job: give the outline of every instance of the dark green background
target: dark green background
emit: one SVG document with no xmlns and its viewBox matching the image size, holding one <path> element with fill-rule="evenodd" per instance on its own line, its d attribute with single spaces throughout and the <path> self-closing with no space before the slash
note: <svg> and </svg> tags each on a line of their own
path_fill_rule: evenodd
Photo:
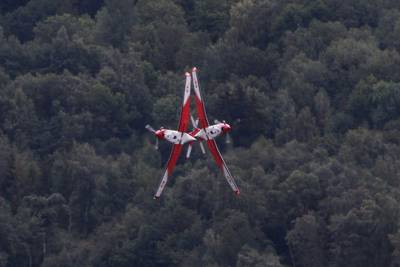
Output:
<svg viewBox="0 0 400 267">
<path fill-rule="evenodd" d="M 400 53 L 400 2 L 395 0 L 155 0 L 3 0 L 0 6 L 0 267 L 168 266 L 197 267 L 277 267 L 284 266 L 307 267 L 363 267 L 400 266 Z M 153 149 L 154 139 L 144 128 L 146 124 L 176 128 L 184 84 L 184 73 L 193 66 L 197 66 L 210 120 L 225 120 L 232 125 L 233 145 L 226 145 L 222 137 L 218 141 L 224 156 L 241 189 L 241 197 L 235 197 L 209 155 L 203 157 L 196 145 L 190 161 L 181 160 L 160 201 L 152 200 L 171 146 L 164 142 L 158 152 Z"/>
</svg>

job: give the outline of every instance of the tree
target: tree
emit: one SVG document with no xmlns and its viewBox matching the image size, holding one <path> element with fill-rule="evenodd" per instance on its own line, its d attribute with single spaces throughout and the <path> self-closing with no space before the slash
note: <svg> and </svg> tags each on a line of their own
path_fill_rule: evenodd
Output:
<svg viewBox="0 0 400 267">
<path fill-rule="evenodd" d="M 302 109 L 298 115 L 297 118 L 295 125 L 296 135 L 297 140 L 304 142 L 312 140 L 312 138 L 318 135 L 318 130 L 316 125 L 315 118 L 308 107 L 307 107 L 303 109 Z"/>
<path fill-rule="evenodd" d="M 216 40 L 223 35 L 224 32 L 228 29 L 229 21 L 229 4 L 231 4 L 229 0 L 215 1 L 208 0 L 206 1 L 194 1 L 193 13 L 190 18 L 190 27 L 195 31 L 201 31 L 208 32 L 212 40 Z"/>
<path fill-rule="evenodd" d="M 389 264 L 390 259 L 390 255 L 388 235 L 392 230 L 389 225 L 391 222 L 386 220 L 386 216 L 382 216 L 386 211 L 381 209 L 374 200 L 364 200 L 359 208 L 354 208 L 346 214 L 342 215 L 333 216 L 329 225 L 329 229 L 333 238 L 329 248 L 332 255 L 331 261 L 337 266 L 375 266 L 379 263 Z M 380 243 L 380 250 L 375 247 L 376 243 Z"/>
<path fill-rule="evenodd" d="M 158 70 L 166 71 L 167 70 L 176 70 L 176 56 L 180 49 L 186 37 L 189 37 L 187 27 L 182 10 L 179 6 L 170 1 L 139 1 L 136 6 L 139 23 L 132 28 L 130 34 L 129 39 L 134 48 L 140 52 L 142 56 L 154 66 Z"/>
<path fill-rule="evenodd" d="M 244 77 L 252 75 L 258 77 L 266 77 L 270 78 L 276 62 L 276 54 L 273 47 L 270 47 L 272 51 L 268 51 L 269 53 L 256 47 L 248 46 L 241 42 L 235 40 L 221 39 L 219 41 L 208 48 L 205 54 L 205 62 L 203 67 L 207 72 L 205 75 L 217 80 L 223 80 L 229 78 L 232 73 L 240 77 Z"/>
<path fill-rule="evenodd" d="M 226 218 L 225 218 L 215 224 L 215 229 L 208 229 L 205 234 L 203 240 L 206 250 L 203 258 L 205 261 L 210 263 L 214 261 L 219 264 L 224 265 L 232 265 L 236 262 L 238 253 L 244 244 L 249 244 L 253 241 L 255 237 L 251 230 L 249 223 L 245 215 L 236 211 L 229 211 Z"/>
<path fill-rule="evenodd" d="M 54 15 L 58 13 L 64 13 L 70 11 L 69 1 L 64 1 L 56 0 L 56 1 L 38 0 L 28 1 L 25 6 L 21 6 L 16 9 L 12 12 L 7 13 L 3 19 L 5 27 L 6 25 L 5 31 L 7 35 L 13 35 L 17 36 L 20 41 L 24 42 L 33 39 L 33 29 L 36 23 L 48 16 Z"/>
<path fill-rule="evenodd" d="M 314 61 L 307 58 L 304 54 L 300 54 L 293 59 L 285 66 L 282 84 L 283 87 L 287 88 L 290 95 L 297 105 L 298 108 L 303 108 L 306 106 L 312 106 L 313 99 L 319 89 L 327 87 L 326 81 L 328 76 L 328 71 L 325 65 L 318 61 Z"/>
<path fill-rule="evenodd" d="M 90 17 L 86 16 L 82 16 L 80 17 L 69 14 L 65 14 L 61 15 L 57 15 L 46 18 L 44 21 L 40 21 L 34 28 L 35 38 L 34 42 L 51 43 L 52 39 L 56 37 L 63 26 L 67 35 L 73 39 L 82 39 L 86 41 L 91 41 L 90 37 L 92 36 L 91 31 L 93 31 L 94 21 Z"/>
<path fill-rule="evenodd" d="M 400 266 L 399 204 L 400 142 L 400 69 L 399 36 L 400 2 L 396 0 L 315 0 L 280 1 L 274 0 L 29 0 L 2 0 L 0 7 L 0 266 L 56 267 L 159 266 L 203 267 L 242 266 Z M 204 158 L 196 145 L 190 160 L 186 161 L 181 157 L 161 199 L 153 202 L 152 197 L 161 177 L 170 152 L 170 143 L 161 143 L 159 152 L 153 149 L 154 137 L 145 130 L 144 124 L 176 128 L 184 82 L 184 72 L 197 65 L 210 119 L 226 120 L 232 127 L 233 144 L 223 146 L 223 138 L 217 140 L 242 193 L 240 197 L 234 195 L 211 157 Z"/>
<path fill-rule="evenodd" d="M 281 117 L 275 119 L 278 121 L 278 126 L 276 130 L 275 140 L 280 144 L 284 144 L 290 141 L 295 138 L 295 131 L 294 126 L 296 118 L 296 109 L 295 104 L 293 100 L 289 95 L 287 90 L 280 90 L 277 94 L 277 99 L 278 100 L 274 101 L 276 108 L 275 114 L 281 114 Z"/>
<path fill-rule="evenodd" d="M 328 81 L 333 82 L 329 88 L 328 94 L 332 94 L 336 91 L 335 104 L 340 103 L 341 99 L 350 93 L 353 87 L 360 79 L 366 75 L 365 67 L 368 66 L 368 62 L 375 54 L 379 54 L 380 52 L 373 37 L 368 32 L 359 38 L 353 36 L 358 32 L 354 32 L 351 37 L 332 42 L 331 44 L 326 50 L 323 57 L 323 61 L 328 67 L 330 71 Z M 360 35 L 364 33 L 361 32 Z"/>
<path fill-rule="evenodd" d="M 326 49 L 331 43 L 333 41 L 343 38 L 347 35 L 347 29 L 341 22 L 337 21 L 331 21 L 325 22 L 317 20 L 313 20 L 307 27 L 300 27 L 294 31 L 290 31 L 286 32 L 283 41 L 285 45 L 285 57 L 291 58 L 297 55 L 300 51 L 304 53 L 307 57 L 313 60 L 317 60 L 324 53 Z"/>
<path fill-rule="evenodd" d="M 38 124 L 38 119 L 34 110 L 35 107 L 33 101 L 25 94 L 21 88 L 16 88 L 14 95 L 11 99 L 10 107 L 5 118 L 4 127 L 7 134 L 14 140 L 18 141 L 19 146 L 23 149 L 32 144 L 31 136 L 33 136 L 34 131 Z"/>
<path fill-rule="evenodd" d="M 357 129 L 348 132 L 344 141 L 341 148 L 340 155 L 343 160 L 348 163 L 354 163 L 361 166 L 365 167 L 372 166 L 377 158 L 377 156 L 385 151 L 384 145 L 382 141 L 382 136 L 378 133 L 364 129 Z"/>
<path fill-rule="evenodd" d="M 264 48 L 272 37 L 270 22 L 269 24 L 267 20 L 275 15 L 278 9 L 278 5 L 276 1 L 270 1 L 266 0 L 264 1 L 238 1 L 232 8 L 230 12 L 231 17 L 230 22 L 230 27 L 228 34 L 232 36 L 237 40 L 241 41 L 250 46 L 254 45 L 258 45 Z"/>
<path fill-rule="evenodd" d="M 322 266 L 326 264 L 326 252 L 324 249 L 324 245 L 326 241 L 324 237 L 324 230 L 321 224 L 320 219 L 313 214 L 306 214 L 302 216 L 297 218 L 296 218 L 293 229 L 288 232 L 286 238 L 288 242 L 289 249 L 293 252 L 293 265 L 298 266 Z"/>
<path fill-rule="evenodd" d="M 246 140 L 240 140 L 239 144 L 246 144 L 246 141 L 251 140 L 261 133 L 271 137 L 273 130 L 273 117 L 270 106 L 272 101 L 268 96 L 270 89 L 268 83 L 263 79 L 259 79 L 253 76 L 242 79 L 238 77 L 233 76 L 230 80 L 217 86 L 208 103 L 210 107 L 217 107 L 212 114 L 220 120 L 225 120 L 233 125 L 236 130 L 232 133 L 234 140 L 236 136 L 247 136 Z M 219 107 L 224 107 L 222 110 Z"/>
<path fill-rule="evenodd" d="M 280 262 L 280 260 L 275 251 L 271 248 L 270 247 L 261 252 L 257 250 L 246 245 L 244 245 L 240 252 L 238 256 L 238 260 L 236 266 L 239 267 L 246 267 L 244 266 L 253 267 L 279 267 L 283 266 Z"/>
<path fill-rule="evenodd" d="M 0 182 L 1 194 L 4 198 L 11 199 L 13 194 L 13 188 L 15 184 L 13 182 L 12 176 L 13 154 L 13 148 L 10 142 L 6 136 L 0 134 L 0 148 L 1 146 L 0 153 Z"/>
<path fill-rule="evenodd" d="M 294 218 L 306 213 L 311 210 L 315 209 L 319 199 L 321 198 L 321 192 L 319 178 L 312 174 L 307 174 L 302 172 L 298 170 L 293 171 L 289 177 L 281 184 L 282 188 L 286 193 L 287 200 L 290 207 L 288 211 L 288 216 Z"/>
<path fill-rule="evenodd" d="M 317 124 L 320 129 L 320 133 L 324 133 L 326 132 L 330 122 L 332 109 L 331 110 L 330 100 L 329 96 L 327 94 L 324 90 L 320 90 L 314 97 L 314 107 L 316 115 L 316 122 Z"/>
<path fill-rule="evenodd" d="M 96 217 L 102 213 L 101 208 L 96 206 L 96 200 L 99 200 L 101 195 L 99 191 L 101 190 L 105 182 L 105 178 L 102 176 L 104 172 L 105 164 L 95 153 L 92 147 L 87 144 L 80 145 L 75 143 L 70 153 L 65 155 L 59 154 L 59 159 L 54 162 L 52 169 L 51 181 L 53 186 L 53 190 L 62 194 L 69 202 L 70 215 L 68 228 L 86 237 L 93 229 L 96 223 Z"/>
<path fill-rule="evenodd" d="M 121 1 L 111 0 L 105 0 L 105 6 L 97 12 L 96 17 L 96 23 L 94 31 L 95 40 L 101 44 L 110 45 L 117 47 L 121 47 L 125 40 L 126 36 L 129 32 L 130 28 L 134 25 L 136 19 L 135 4 L 135 0 L 125 0 Z"/>
</svg>

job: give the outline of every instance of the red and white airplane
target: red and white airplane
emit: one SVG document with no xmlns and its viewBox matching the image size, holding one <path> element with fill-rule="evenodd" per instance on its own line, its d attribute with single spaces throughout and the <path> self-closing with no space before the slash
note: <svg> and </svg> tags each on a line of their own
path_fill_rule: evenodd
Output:
<svg viewBox="0 0 400 267">
<path fill-rule="evenodd" d="M 214 125 L 210 125 L 207 118 L 204 101 L 201 95 L 200 89 L 197 77 L 197 69 L 193 68 L 192 72 L 193 82 L 195 94 L 195 102 L 201 130 L 198 134 L 202 139 L 206 140 L 209 149 L 218 167 L 220 168 L 232 190 L 234 191 L 236 195 L 240 195 L 240 191 L 224 160 L 223 159 L 221 154 L 215 141 L 215 138 L 220 135 L 226 133 L 231 130 L 230 125 L 225 123 L 225 122 Z"/>
<path fill-rule="evenodd" d="M 174 168 L 182 150 L 184 144 L 189 143 L 186 157 L 187 159 L 191 155 L 193 141 L 199 140 L 202 152 L 205 153 L 205 151 L 201 141 L 205 141 L 217 165 L 221 170 L 230 186 L 236 195 L 240 195 L 240 191 L 224 160 L 223 159 L 215 141 L 215 138 L 223 134 L 227 133 L 231 130 L 231 126 L 224 122 L 218 122 L 213 125 L 209 124 L 206 114 L 204 101 L 201 96 L 200 89 L 197 77 L 197 69 L 193 67 L 191 76 L 187 71 L 186 74 L 185 90 L 179 123 L 177 131 L 168 129 L 161 128 L 157 131 L 147 124 L 145 128 L 154 133 L 157 138 L 161 140 L 165 139 L 173 144 L 171 153 L 168 161 L 166 165 L 166 170 L 163 175 L 159 186 L 154 196 L 155 200 L 160 197 L 169 177 L 171 176 Z M 190 115 L 190 103 L 191 81 L 192 76 L 195 94 L 195 102 L 199 119 L 196 122 Z M 186 133 L 189 122 L 190 118 L 193 126 L 193 131 Z"/>
</svg>

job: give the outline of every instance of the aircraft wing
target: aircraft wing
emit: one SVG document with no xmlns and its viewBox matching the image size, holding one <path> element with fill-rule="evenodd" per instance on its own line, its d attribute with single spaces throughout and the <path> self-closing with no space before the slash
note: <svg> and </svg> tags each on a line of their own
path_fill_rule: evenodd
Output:
<svg viewBox="0 0 400 267">
<path fill-rule="evenodd" d="M 190 102 L 191 82 L 191 78 L 190 74 L 186 71 L 186 78 L 184 94 L 182 106 L 179 123 L 178 127 L 178 131 L 182 133 L 186 132 L 189 124 L 190 114 Z M 174 168 L 182 150 L 183 145 L 181 143 L 177 144 L 174 144 L 172 147 L 171 153 L 168 161 L 166 165 L 166 169 L 155 194 L 154 197 L 156 199 L 160 197 L 169 177 L 171 176 Z"/>
<path fill-rule="evenodd" d="M 200 127 L 198 128 L 203 128 L 203 129 L 209 126 L 209 124 L 206 113 L 205 108 L 204 102 L 202 98 L 201 94 L 197 77 L 197 69 L 193 67 L 192 74 L 194 87 L 195 95 L 195 102 L 197 110 L 199 121 Z"/>
<path fill-rule="evenodd" d="M 218 167 L 219 168 L 220 168 L 232 190 L 234 191 L 236 195 L 240 195 L 240 191 L 235 181 L 226 164 L 219 150 L 215 140 L 214 139 L 211 139 L 207 140 L 207 145 Z"/>
<path fill-rule="evenodd" d="M 207 145 L 218 167 L 223 173 L 228 183 L 231 187 L 234 192 L 238 195 L 240 194 L 240 191 L 224 160 L 223 160 L 222 156 L 214 139 L 209 139 L 206 132 L 207 141 Z M 192 73 L 195 95 L 195 101 L 198 115 L 199 119 L 200 127 L 205 130 L 209 125 L 205 109 L 204 101 L 203 100 L 201 94 L 197 77 L 197 69 L 193 68 Z"/>
<path fill-rule="evenodd" d="M 154 196 L 155 199 L 158 199 L 161 195 L 164 188 L 168 180 L 168 179 L 172 174 L 174 168 L 181 152 L 182 150 L 182 144 L 175 144 L 172 146 L 172 150 L 168 161 L 166 167 L 166 169 L 160 183 L 156 192 Z"/>
<path fill-rule="evenodd" d="M 190 103 L 191 83 L 191 78 L 190 74 L 186 71 L 186 80 L 185 85 L 184 96 L 182 106 L 178 128 L 179 133 L 180 132 L 186 132 L 187 129 L 189 125 L 190 113 Z"/>
</svg>

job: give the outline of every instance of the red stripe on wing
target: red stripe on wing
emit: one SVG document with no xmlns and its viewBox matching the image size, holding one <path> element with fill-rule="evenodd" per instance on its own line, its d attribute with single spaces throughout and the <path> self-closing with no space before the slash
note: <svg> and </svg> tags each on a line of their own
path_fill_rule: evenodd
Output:
<svg viewBox="0 0 400 267">
<path fill-rule="evenodd" d="M 178 127 L 178 131 L 183 134 L 187 129 L 189 124 L 190 114 L 190 74 L 186 72 L 186 79 L 185 88 L 179 122 Z M 182 150 L 182 144 L 174 144 L 172 147 L 170 156 L 166 165 L 166 177 L 165 173 L 161 180 L 156 193 L 155 198 L 159 198 L 166 184 L 168 179 L 172 174 L 175 167 L 178 159 Z M 188 91 L 186 90 L 189 83 Z M 189 97 L 184 97 L 187 95 Z"/>
<path fill-rule="evenodd" d="M 180 144 L 174 144 L 172 148 L 172 150 L 169 159 L 167 163 L 166 168 L 168 170 L 168 174 L 171 175 L 172 175 L 173 170 L 179 157 L 182 150 L 182 145 Z"/>
<path fill-rule="evenodd" d="M 218 167 L 222 172 L 235 194 L 239 195 L 240 191 L 224 160 L 223 159 L 215 141 L 216 140 L 207 140 L 207 144 L 210 151 Z"/>
<path fill-rule="evenodd" d="M 206 113 L 205 108 L 204 102 L 202 101 L 196 96 L 195 98 L 195 102 L 199 119 L 200 127 L 201 128 L 205 128 L 209 126 L 209 124 Z"/>
<path fill-rule="evenodd" d="M 182 107 L 178 129 L 179 132 L 186 132 L 187 129 L 189 125 L 190 113 L 190 98 L 188 98 L 188 99 L 184 105 Z"/>
<path fill-rule="evenodd" d="M 224 163 L 223 159 L 216 144 L 215 140 L 209 139 L 208 141 L 207 139 L 207 144 L 210 151 L 218 167 L 221 168 Z"/>
<path fill-rule="evenodd" d="M 162 193 L 169 178 L 172 174 L 173 170 L 176 165 L 177 161 L 182 150 L 182 145 L 178 144 L 174 144 L 176 145 L 173 145 L 169 159 L 166 165 L 166 171 L 162 177 L 158 187 L 155 194 L 154 198 L 157 199 L 160 197 Z"/>
</svg>

